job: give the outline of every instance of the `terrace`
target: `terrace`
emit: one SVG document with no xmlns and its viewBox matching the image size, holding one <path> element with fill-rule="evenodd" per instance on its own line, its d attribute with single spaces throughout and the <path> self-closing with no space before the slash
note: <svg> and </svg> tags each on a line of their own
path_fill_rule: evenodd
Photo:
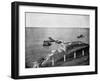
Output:
<svg viewBox="0 0 100 81">
<path fill-rule="evenodd" d="M 63 66 L 67 66 L 65 65 L 70 66 L 74 64 L 75 65 L 85 64 L 89 64 L 89 62 L 87 60 L 89 59 L 88 55 L 89 57 L 89 45 L 81 42 L 82 41 L 77 41 L 73 42 L 65 43 L 65 51 L 62 50 L 60 53 L 58 48 L 58 50 L 52 50 L 50 54 L 49 54 L 44 58 L 42 58 L 38 59 L 38 61 L 37 65 L 39 65 L 39 67 L 48 67 Z M 87 63 L 84 63 L 85 62 Z"/>
</svg>

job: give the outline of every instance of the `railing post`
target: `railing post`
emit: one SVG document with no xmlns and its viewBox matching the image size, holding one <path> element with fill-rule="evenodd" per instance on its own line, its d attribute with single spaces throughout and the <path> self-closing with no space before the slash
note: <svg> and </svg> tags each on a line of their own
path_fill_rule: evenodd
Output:
<svg viewBox="0 0 100 81">
<path fill-rule="evenodd" d="M 82 56 L 84 56 L 84 50 L 82 50 Z"/>
<path fill-rule="evenodd" d="M 54 57 L 52 57 L 52 66 L 54 66 Z"/>
<path fill-rule="evenodd" d="M 64 53 L 64 63 L 66 60 L 66 55 Z"/>
<path fill-rule="evenodd" d="M 74 58 L 76 58 L 76 52 L 74 52 Z"/>
</svg>

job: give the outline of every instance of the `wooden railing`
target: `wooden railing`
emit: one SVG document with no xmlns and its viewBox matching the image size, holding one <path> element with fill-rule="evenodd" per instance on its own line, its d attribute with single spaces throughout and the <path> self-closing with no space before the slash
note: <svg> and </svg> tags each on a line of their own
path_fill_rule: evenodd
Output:
<svg viewBox="0 0 100 81">
<path fill-rule="evenodd" d="M 72 53 L 74 54 L 74 59 L 78 58 L 77 57 L 77 52 L 75 52 L 82 49 L 82 56 L 86 55 L 85 54 L 84 49 L 88 47 L 88 45 L 84 46 L 77 47 L 71 50 L 65 52 L 67 53 L 63 54 L 63 61 L 66 62 L 66 56 Z M 51 60 L 52 67 L 53 66 L 55 66 L 55 59 L 57 59 L 53 57 L 58 54 L 54 54 L 54 52 L 52 52 L 52 56 L 47 58 L 50 58 L 47 60 Z M 43 64 L 43 63 L 42 62 L 42 64 Z"/>
<path fill-rule="evenodd" d="M 85 45 L 81 45 L 71 48 L 73 49 L 67 49 L 66 47 L 66 51 L 63 51 L 66 53 L 62 53 L 63 55 L 64 56 L 58 58 L 63 58 L 63 62 L 66 62 L 67 58 L 65 57 L 73 53 L 74 55 L 73 54 L 73 59 L 76 59 L 77 57 L 77 51 L 80 50 L 82 51 L 82 56 L 86 55 L 85 54 L 84 49 L 88 47 L 89 49 L 89 45 L 87 44 L 83 44 Z M 47 64 L 49 63 L 47 62 L 51 62 L 51 65 L 54 66 L 56 65 L 54 64 L 58 61 L 55 59 L 58 59 L 54 56 L 56 56 L 60 53 L 54 53 L 58 50 L 51 50 L 51 51 L 50 55 L 49 53 L 46 59 L 41 63 L 41 67 L 42 65 L 43 67 Z M 37 66 L 34 68 L 39 68 L 39 63 L 38 62 L 33 64 L 36 64 L 33 66 Z M 56 61 L 56 62 L 55 63 L 55 61 Z"/>
</svg>

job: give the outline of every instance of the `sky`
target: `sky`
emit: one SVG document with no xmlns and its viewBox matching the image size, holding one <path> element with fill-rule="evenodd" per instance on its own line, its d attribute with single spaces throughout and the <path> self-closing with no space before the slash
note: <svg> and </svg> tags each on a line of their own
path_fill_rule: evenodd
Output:
<svg viewBox="0 0 100 81">
<path fill-rule="evenodd" d="M 73 14 L 57 14 L 43 13 L 35 13 L 37 12 L 33 13 L 35 12 L 31 13 L 32 12 L 28 13 L 29 12 L 25 13 L 26 17 L 26 27 L 83 27 L 88 28 L 89 26 L 89 15 L 85 15 L 83 14 L 84 15 L 80 14 L 82 15 L 76 14 L 77 15 Z"/>
</svg>

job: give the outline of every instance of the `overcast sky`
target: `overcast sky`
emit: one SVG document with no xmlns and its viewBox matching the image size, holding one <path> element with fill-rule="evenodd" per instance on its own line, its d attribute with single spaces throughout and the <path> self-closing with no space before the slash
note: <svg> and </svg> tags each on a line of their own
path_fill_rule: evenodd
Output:
<svg viewBox="0 0 100 81">
<path fill-rule="evenodd" d="M 60 14 L 55 14 L 41 13 L 26 13 L 26 27 L 77 27 L 81 28 L 79 27 L 85 28 L 83 27 L 88 28 L 89 26 L 89 16 L 87 15 L 81 15 L 67 14 L 66 15 Z"/>
</svg>

